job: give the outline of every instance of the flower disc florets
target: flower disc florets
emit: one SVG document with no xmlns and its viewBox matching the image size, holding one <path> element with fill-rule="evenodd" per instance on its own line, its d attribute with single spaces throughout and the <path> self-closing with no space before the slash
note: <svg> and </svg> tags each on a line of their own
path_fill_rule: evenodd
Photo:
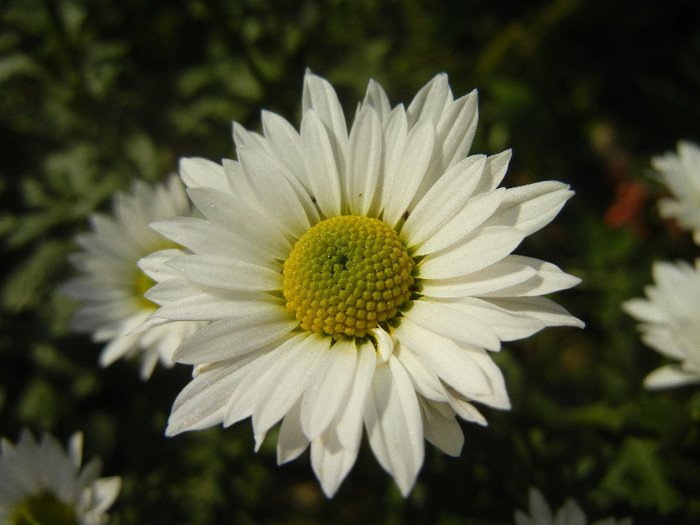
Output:
<svg viewBox="0 0 700 525">
<path fill-rule="evenodd" d="M 283 289 L 288 308 L 295 311 L 303 329 L 332 335 L 335 339 L 343 335 L 363 338 L 368 330 L 395 316 L 399 306 L 409 299 L 413 282 L 412 269 L 415 264 L 396 232 L 377 219 L 351 215 L 324 220 L 313 227 L 298 240 L 283 267 L 284 282 Z"/>
</svg>

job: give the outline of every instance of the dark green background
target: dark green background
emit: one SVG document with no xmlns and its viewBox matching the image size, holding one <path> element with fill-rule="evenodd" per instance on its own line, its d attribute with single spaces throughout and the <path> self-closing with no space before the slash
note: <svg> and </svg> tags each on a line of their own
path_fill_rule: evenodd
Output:
<svg viewBox="0 0 700 525">
<path fill-rule="evenodd" d="M 633 515 L 635 524 L 687 524 L 700 522 L 700 394 L 697 386 L 658 392 L 645 391 L 640 382 L 664 360 L 639 342 L 634 321 L 619 310 L 622 300 L 641 295 L 654 260 L 694 259 L 700 252 L 686 233 L 659 219 L 655 204 L 665 189 L 652 178 L 649 157 L 674 149 L 679 138 L 700 142 L 700 4 L 694 1 L 485 1 L 371 0 L 280 1 L 0 0 L 0 220 L 2 280 L 0 294 L 0 435 L 16 440 L 22 427 L 52 432 L 64 441 L 76 430 L 84 430 L 87 456 L 102 456 L 106 475 L 123 475 L 124 487 L 111 513 L 114 524 L 313 524 L 318 523 L 441 524 L 511 524 L 514 509 L 526 508 L 528 487 L 537 485 L 555 508 L 571 495 L 590 518 Z M 272 434 L 259 454 L 254 454 L 249 422 L 165 439 L 163 431 L 172 401 L 189 378 L 189 368 L 158 369 L 150 381 L 141 383 L 135 363 L 120 362 L 105 370 L 97 369 L 98 346 L 65 330 L 72 306 L 55 288 L 72 274 L 64 256 L 75 249 L 71 239 L 86 228 L 86 216 L 95 209 L 109 210 L 111 192 L 128 188 L 134 177 L 161 181 L 181 156 L 232 157 L 231 120 L 258 130 L 260 109 L 272 109 L 298 124 L 303 73 L 307 66 L 334 83 L 349 115 L 372 76 L 385 87 L 393 103 L 406 102 L 437 72 L 448 71 L 455 96 L 479 88 L 481 118 L 473 152 L 493 154 L 510 147 L 515 151 L 505 185 L 552 179 L 568 182 L 577 193 L 554 223 L 526 241 L 517 253 L 541 257 L 584 279 L 582 285 L 555 298 L 588 324 L 586 329 L 552 328 L 522 342 L 507 344 L 496 358 L 505 374 L 514 409 L 504 413 L 484 408 L 490 427 L 463 424 L 466 440 L 460 459 L 449 458 L 428 445 L 425 464 L 412 495 L 405 501 L 364 444 L 357 463 L 333 501 L 324 499 L 305 456 L 278 469 Z M 621 226 L 606 222 L 606 212 L 630 183 L 644 195 Z"/>
</svg>

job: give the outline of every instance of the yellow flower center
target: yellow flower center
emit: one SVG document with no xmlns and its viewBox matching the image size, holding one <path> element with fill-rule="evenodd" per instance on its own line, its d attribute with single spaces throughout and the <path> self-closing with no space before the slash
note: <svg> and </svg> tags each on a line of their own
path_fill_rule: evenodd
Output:
<svg viewBox="0 0 700 525">
<path fill-rule="evenodd" d="M 9 525 L 77 525 L 77 520 L 75 516 L 73 508 L 57 499 L 53 494 L 47 493 L 43 493 L 29 497 L 17 505 L 10 516 Z"/>
<path fill-rule="evenodd" d="M 298 240 L 283 267 L 283 292 L 289 309 L 294 310 L 303 329 L 328 334 L 337 339 L 341 336 L 364 337 L 367 330 L 395 316 L 400 306 L 409 299 L 414 280 L 412 273 L 414 262 L 396 232 L 377 219 L 348 215 L 325 220 L 315 225 Z"/>
</svg>

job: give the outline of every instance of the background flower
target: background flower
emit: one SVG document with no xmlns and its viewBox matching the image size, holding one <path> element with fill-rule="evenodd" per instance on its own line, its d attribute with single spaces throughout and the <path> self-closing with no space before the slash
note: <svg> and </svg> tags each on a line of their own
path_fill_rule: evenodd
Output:
<svg viewBox="0 0 700 525">
<path fill-rule="evenodd" d="M 529 515 L 522 511 L 515 511 L 515 525 L 585 525 L 588 523 L 585 515 L 576 502 L 572 499 L 567 499 L 562 507 L 554 515 L 540 491 L 531 487 L 529 495 Z M 613 518 L 608 518 L 595 521 L 590 525 L 632 525 L 632 520 L 628 518 L 618 521 Z"/>
<path fill-rule="evenodd" d="M 652 166 L 657 170 L 663 183 L 667 186 L 674 198 L 664 198 L 659 201 L 659 210 L 661 217 L 669 219 L 675 219 L 680 227 L 691 231 L 696 244 L 700 244 L 700 148 L 693 143 L 682 141 L 678 143 L 677 154 L 670 153 L 652 158 Z"/>
<path fill-rule="evenodd" d="M 71 329 L 91 333 L 94 341 L 107 343 L 100 356 L 100 365 L 107 366 L 122 357 L 140 356 L 141 361 L 141 378 L 148 379 L 159 360 L 166 367 L 171 367 L 173 353 L 182 340 L 200 327 L 201 323 L 176 323 L 165 326 L 150 326 L 145 330 L 134 332 L 156 309 L 155 305 L 142 296 L 154 282 L 136 266 L 139 259 L 151 253 L 173 245 L 147 226 L 151 221 L 190 214 L 190 206 L 181 183 L 175 176 L 171 176 L 166 184 L 149 185 L 142 181 L 135 181 L 131 194 L 118 193 L 114 198 L 113 217 L 95 213 L 90 216 L 92 232 L 77 236 L 76 241 L 83 248 L 82 252 L 71 255 L 71 262 L 82 275 L 67 282 L 61 289 L 65 294 L 81 302 L 71 321 Z"/>
<path fill-rule="evenodd" d="M 45 525 L 96 525 L 108 523 L 108 516 L 105 511 L 113 504 L 120 490 L 121 477 L 99 478 L 101 465 L 97 458 L 82 468 L 83 433 L 75 433 L 68 442 L 67 452 L 53 436 L 45 435 L 38 443 L 29 431 L 24 430 L 15 445 L 3 438 L 0 453 L 0 523 L 14 524 L 27 523 Z"/>
<path fill-rule="evenodd" d="M 676 263 L 662 262 L 654 263 L 652 272 L 655 284 L 645 287 L 646 299 L 632 299 L 623 303 L 623 309 L 642 323 L 639 328 L 643 342 L 663 355 L 681 363 L 666 365 L 649 374 L 643 383 L 648 388 L 665 388 L 700 382 L 700 301 L 700 259 L 696 259 L 694 266 L 682 261 Z"/>
</svg>

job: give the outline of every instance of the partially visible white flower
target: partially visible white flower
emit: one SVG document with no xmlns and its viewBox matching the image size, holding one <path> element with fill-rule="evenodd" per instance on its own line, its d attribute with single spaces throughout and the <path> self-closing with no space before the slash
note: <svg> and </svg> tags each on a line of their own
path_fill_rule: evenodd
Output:
<svg viewBox="0 0 700 525">
<path fill-rule="evenodd" d="M 696 259 L 694 267 L 683 260 L 674 264 L 669 262 L 655 262 L 652 269 L 655 284 L 645 287 L 646 299 L 637 298 L 626 301 L 623 305 L 624 310 L 642 323 L 639 327 L 643 342 L 660 353 L 681 363 L 666 365 L 654 371 L 645 378 L 644 385 L 648 388 L 667 388 L 700 382 L 700 259 Z"/>
<path fill-rule="evenodd" d="M 100 478 L 101 464 L 97 458 L 81 469 L 83 441 L 82 433 L 76 432 L 68 442 L 67 452 L 54 436 L 46 435 L 38 443 L 29 431 L 24 430 L 15 446 L 3 437 L 0 446 L 0 524 L 73 525 L 97 525 L 107 523 L 108 517 L 106 511 L 116 499 L 121 487 L 121 480 L 119 476 Z"/>
<path fill-rule="evenodd" d="M 176 175 L 171 175 L 165 184 L 150 185 L 140 180 L 135 182 L 130 194 L 119 192 L 113 198 L 113 217 L 97 213 L 92 214 L 89 219 L 93 231 L 77 236 L 76 241 L 84 250 L 71 255 L 70 260 L 81 275 L 67 282 L 61 289 L 65 294 L 81 302 L 71 321 L 71 329 L 81 332 L 92 332 L 93 341 L 107 343 L 100 357 L 100 364 L 106 367 L 122 357 L 141 356 L 141 378 L 148 379 L 158 361 L 168 367 L 173 366 L 172 355 L 181 341 L 204 324 L 195 322 L 181 322 L 160 326 L 154 326 L 136 333 L 131 333 L 156 310 L 157 306 L 142 296 L 155 282 L 136 266 L 139 259 L 159 250 L 176 247 L 173 243 L 148 227 L 149 223 L 178 216 L 191 216 L 192 210 L 182 184 Z M 163 253 L 180 254 L 180 250 L 172 249 Z"/>
<path fill-rule="evenodd" d="M 692 231 L 694 242 L 700 245 L 700 147 L 690 142 L 681 141 L 678 145 L 678 153 L 676 154 L 670 152 L 652 159 L 652 165 L 659 173 L 663 181 L 675 198 L 664 198 L 659 201 L 659 213 L 664 218 L 674 218 L 680 227 Z"/>
<path fill-rule="evenodd" d="M 529 494 L 529 515 L 522 511 L 515 511 L 515 525 L 585 525 L 588 523 L 585 515 L 576 502 L 572 499 L 567 499 L 562 507 L 554 515 L 539 489 L 531 488 Z M 617 521 L 613 518 L 606 518 L 593 523 L 590 525 L 631 525 L 632 521 L 630 517 Z"/>
<path fill-rule="evenodd" d="M 280 116 L 264 111 L 261 135 L 233 125 L 238 159 L 217 164 L 201 159 L 182 159 L 180 169 L 188 194 L 203 217 L 159 221 L 151 226 L 191 252 L 164 261 L 159 253 L 140 261 L 141 268 L 159 282 L 145 296 L 162 306 L 153 318 L 214 321 L 183 342 L 174 356 L 178 362 L 196 365 L 195 377 L 176 399 L 166 433 L 170 435 L 220 424 L 228 426 L 251 416 L 258 447 L 269 430 L 281 421 L 276 453 L 280 464 L 295 459 L 310 447 L 311 464 L 326 495 L 333 496 L 355 462 L 365 429 L 374 456 L 407 496 L 424 461 L 424 439 L 451 455 L 459 455 L 464 439 L 457 417 L 485 426 L 486 421 L 473 402 L 499 409 L 511 408 L 503 375 L 488 353 L 501 349 L 501 342 L 527 337 L 548 326 L 584 326 L 581 322 L 544 295 L 573 286 L 581 281 L 548 262 L 512 254 L 521 241 L 550 222 L 573 194 L 565 184 L 551 180 L 513 188 L 500 187 L 511 153 L 467 156 L 477 124 L 476 91 L 455 100 L 445 74 L 435 76 L 407 106 L 392 107 L 384 90 L 372 80 L 350 130 L 333 86 L 311 72 L 305 76 L 300 132 Z M 166 266 L 171 272 L 161 281 L 156 274 Z"/>
</svg>

